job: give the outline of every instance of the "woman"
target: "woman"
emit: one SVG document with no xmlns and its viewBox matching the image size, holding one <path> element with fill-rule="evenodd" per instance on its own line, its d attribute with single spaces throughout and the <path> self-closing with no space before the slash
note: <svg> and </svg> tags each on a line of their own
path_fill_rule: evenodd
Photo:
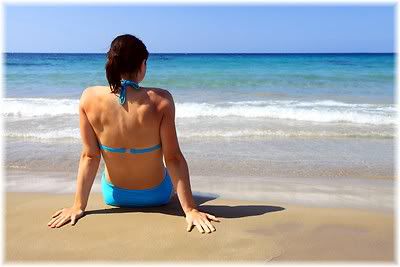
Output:
<svg viewBox="0 0 400 267">
<path fill-rule="evenodd" d="M 107 54 L 106 75 L 110 87 L 97 86 L 88 88 L 82 93 L 79 106 L 80 129 L 83 145 L 77 177 L 77 185 L 74 203 L 72 207 L 63 209 L 56 212 L 47 226 L 57 228 L 71 221 L 72 226 L 84 214 L 91 188 L 98 169 L 99 163 L 102 155 L 105 162 L 105 169 L 102 175 L 102 191 L 105 204 L 121 207 L 142 206 L 157 206 L 166 204 L 172 196 L 175 189 L 186 218 L 188 232 L 194 224 L 201 233 L 215 231 L 211 221 L 220 221 L 215 216 L 199 211 L 194 202 L 191 191 L 188 168 L 186 161 L 180 150 L 176 134 L 174 101 L 171 94 L 166 90 L 155 88 L 145 88 L 138 85 L 145 77 L 148 52 L 142 41 L 131 35 L 121 35 L 114 39 Z M 167 167 L 164 166 L 163 156 Z"/>
</svg>

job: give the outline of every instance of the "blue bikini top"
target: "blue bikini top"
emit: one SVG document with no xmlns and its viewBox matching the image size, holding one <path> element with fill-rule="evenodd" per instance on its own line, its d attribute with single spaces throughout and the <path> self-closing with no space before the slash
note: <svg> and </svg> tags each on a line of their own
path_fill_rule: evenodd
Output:
<svg viewBox="0 0 400 267">
<path fill-rule="evenodd" d="M 154 146 L 147 148 L 138 149 L 136 148 L 114 148 L 103 145 L 98 142 L 100 150 L 104 150 L 109 152 L 122 153 L 140 154 L 153 151 L 158 149 L 161 148 L 161 144 L 158 144 Z M 125 103 L 126 99 L 126 91 L 128 86 L 129 86 L 137 90 L 139 90 L 140 89 L 139 84 L 133 81 L 127 80 L 121 80 L 121 88 L 119 98 L 119 102 L 122 106 Z"/>
</svg>

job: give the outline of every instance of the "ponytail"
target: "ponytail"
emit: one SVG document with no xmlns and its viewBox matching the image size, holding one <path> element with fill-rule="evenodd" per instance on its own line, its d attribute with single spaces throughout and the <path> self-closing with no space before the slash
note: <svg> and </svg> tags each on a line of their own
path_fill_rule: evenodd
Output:
<svg viewBox="0 0 400 267">
<path fill-rule="evenodd" d="M 121 85 L 121 75 L 118 63 L 118 55 L 117 55 L 110 50 L 107 54 L 108 59 L 106 65 L 106 77 L 107 79 L 112 93 L 116 94 L 119 93 Z"/>
</svg>

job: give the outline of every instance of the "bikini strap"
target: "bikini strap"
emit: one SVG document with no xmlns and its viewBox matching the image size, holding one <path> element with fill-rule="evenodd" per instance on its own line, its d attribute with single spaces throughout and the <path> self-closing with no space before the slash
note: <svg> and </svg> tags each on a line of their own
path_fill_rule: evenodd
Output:
<svg viewBox="0 0 400 267">
<path fill-rule="evenodd" d="M 130 86 L 134 88 L 134 89 L 138 89 L 140 88 L 138 83 L 135 82 L 130 80 L 121 80 L 121 87 L 119 99 L 119 102 L 122 106 L 125 103 L 126 99 L 126 92 L 127 86 Z"/>
<path fill-rule="evenodd" d="M 161 148 L 161 144 L 158 144 L 148 148 L 139 148 L 141 149 L 135 148 L 130 148 L 132 149 L 124 148 L 117 148 L 109 147 L 98 142 L 99 147 L 102 151 L 103 150 L 110 152 L 121 153 L 141 154 L 148 152 L 152 152 L 153 151 Z"/>
</svg>

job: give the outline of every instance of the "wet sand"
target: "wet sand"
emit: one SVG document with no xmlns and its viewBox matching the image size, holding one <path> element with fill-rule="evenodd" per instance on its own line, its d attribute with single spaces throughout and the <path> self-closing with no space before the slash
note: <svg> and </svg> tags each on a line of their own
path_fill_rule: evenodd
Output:
<svg viewBox="0 0 400 267">
<path fill-rule="evenodd" d="M 287 261 L 394 261 L 394 217 L 392 213 L 344 208 L 328 208 L 291 205 L 279 205 L 268 202 L 233 200 L 195 196 L 201 210 L 214 214 L 222 219 L 220 223 L 213 223 L 218 230 L 210 234 L 200 234 L 195 227 L 191 232 L 186 232 L 186 223 L 179 205 L 176 199 L 164 207 L 140 209 L 127 209 L 110 207 L 104 204 L 100 194 L 96 193 L 91 194 L 86 214 L 75 226 L 67 225 L 58 229 L 48 228 L 47 224 L 56 209 L 71 206 L 74 194 L 20 193 L 6 193 L 5 248 L 5 262 L 70 261 L 100 262 L 109 261 L 178 261 L 231 262 L 244 261 L 248 262 Z"/>
</svg>

